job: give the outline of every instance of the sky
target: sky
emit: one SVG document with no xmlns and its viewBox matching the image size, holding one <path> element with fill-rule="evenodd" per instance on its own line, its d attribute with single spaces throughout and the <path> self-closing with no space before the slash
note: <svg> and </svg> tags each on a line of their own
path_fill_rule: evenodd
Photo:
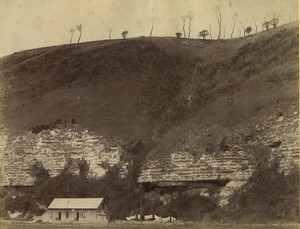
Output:
<svg viewBox="0 0 300 229">
<path fill-rule="evenodd" d="M 125 30 L 129 30 L 128 37 L 149 36 L 151 25 L 151 21 L 154 20 L 154 25 L 153 36 L 175 36 L 175 32 L 182 32 L 182 16 L 192 15 L 191 38 L 198 38 L 200 30 L 211 28 L 213 38 L 216 38 L 218 31 L 218 26 L 216 14 L 216 7 L 219 7 L 223 19 L 222 32 L 222 38 L 229 38 L 231 33 L 233 22 L 233 16 L 237 14 L 237 22 L 234 37 L 238 37 L 241 32 L 240 21 L 246 26 L 253 26 L 256 19 L 259 31 L 260 31 L 262 22 L 278 16 L 281 25 L 291 21 L 295 21 L 299 19 L 298 11 L 299 7 L 298 0 L 0 0 L 0 56 L 6 55 L 23 50 L 55 45 L 65 44 L 69 43 L 70 35 L 68 32 L 71 28 L 76 28 L 76 25 L 82 24 L 82 35 L 81 42 L 108 39 L 110 28 L 112 31 L 112 39 L 121 38 L 121 32 Z M 76 30 L 73 41 L 77 41 L 79 33 Z"/>
</svg>

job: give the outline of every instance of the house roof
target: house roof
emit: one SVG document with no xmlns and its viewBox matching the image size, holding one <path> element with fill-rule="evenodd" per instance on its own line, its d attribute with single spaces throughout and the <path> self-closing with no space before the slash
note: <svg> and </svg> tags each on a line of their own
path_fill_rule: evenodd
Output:
<svg viewBox="0 0 300 229">
<path fill-rule="evenodd" d="M 97 209 L 104 199 L 102 198 L 55 198 L 49 206 L 48 209 Z"/>
</svg>

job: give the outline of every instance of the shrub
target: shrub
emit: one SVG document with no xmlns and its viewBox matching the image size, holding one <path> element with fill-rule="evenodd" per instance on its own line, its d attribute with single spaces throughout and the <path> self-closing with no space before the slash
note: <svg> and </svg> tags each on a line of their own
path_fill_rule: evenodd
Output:
<svg viewBox="0 0 300 229">
<path fill-rule="evenodd" d="M 169 204 L 168 204 L 161 210 L 161 214 L 165 216 L 173 216 L 178 217 L 178 219 L 185 221 L 202 221 L 207 214 L 211 213 L 216 209 L 219 207 L 209 198 L 197 195 L 191 196 L 185 195 L 183 195 L 172 199 Z"/>
<path fill-rule="evenodd" d="M 128 34 L 128 31 L 126 30 L 121 33 L 121 34 L 123 38 L 123 39 L 127 39 L 126 38 Z"/>
<path fill-rule="evenodd" d="M 24 216 L 27 213 L 31 213 L 36 215 L 40 215 L 43 214 L 44 210 L 40 209 L 39 208 L 35 202 L 31 194 L 26 194 L 25 195 L 16 197 L 17 198 L 12 198 L 7 196 L 4 200 L 4 209 L 7 211 L 13 212 L 18 211 L 22 213 L 23 213 Z"/>
<path fill-rule="evenodd" d="M 37 186 L 38 185 L 42 183 L 42 182 L 48 178 L 49 178 L 49 171 L 44 168 L 42 163 L 38 161 L 37 161 L 30 167 L 30 171 L 31 175 L 35 178 L 35 182 Z"/>
<path fill-rule="evenodd" d="M 253 174 L 250 178 L 247 184 L 232 197 L 230 203 L 228 210 L 229 215 L 235 220 L 250 222 L 264 222 L 277 220 L 286 221 L 294 221 L 299 222 L 299 172 L 297 168 L 292 168 L 290 174 L 286 175 L 279 171 L 279 162 L 276 158 L 270 161 L 263 159 L 256 164 L 256 168 Z"/>
<path fill-rule="evenodd" d="M 209 35 L 209 34 L 208 30 L 201 30 L 203 31 L 199 32 L 199 37 L 203 37 L 201 38 L 205 39 L 205 37 Z"/>
<path fill-rule="evenodd" d="M 245 32 L 246 34 L 250 35 L 252 31 L 252 27 L 251 26 L 247 26 L 249 27 L 246 27 Z"/>
<path fill-rule="evenodd" d="M 176 32 L 175 34 L 177 38 L 181 38 L 182 34 L 181 32 Z"/>
</svg>

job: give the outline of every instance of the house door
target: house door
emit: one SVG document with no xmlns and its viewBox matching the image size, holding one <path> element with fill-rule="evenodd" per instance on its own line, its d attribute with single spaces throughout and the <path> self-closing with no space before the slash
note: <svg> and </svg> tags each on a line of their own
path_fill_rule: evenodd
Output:
<svg viewBox="0 0 300 229">
<path fill-rule="evenodd" d="M 58 215 L 58 219 L 60 222 L 61 218 L 61 212 L 59 212 Z"/>
<path fill-rule="evenodd" d="M 76 215 L 76 220 L 79 221 L 79 212 L 77 212 Z"/>
</svg>

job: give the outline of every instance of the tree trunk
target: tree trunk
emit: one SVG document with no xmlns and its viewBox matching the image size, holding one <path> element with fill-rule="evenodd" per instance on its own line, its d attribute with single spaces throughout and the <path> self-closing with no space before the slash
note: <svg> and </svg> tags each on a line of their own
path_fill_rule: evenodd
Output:
<svg viewBox="0 0 300 229">
<path fill-rule="evenodd" d="M 221 27 L 219 25 L 219 30 L 218 39 L 220 39 L 221 33 Z"/>
<path fill-rule="evenodd" d="M 152 23 L 152 25 L 150 33 L 150 37 L 152 37 L 152 35 L 154 27 L 154 23 Z"/>
<path fill-rule="evenodd" d="M 140 184 L 140 220 L 144 219 L 143 202 L 144 196 L 144 189 L 143 184 Z"/>
<path fill-rule="evenodd" d="M 243 29 L 244 36 L 245 38 L 245 27 L 241 21 L 240 22 L 240 23 Z"/>
<path fill-rule="evenodd" d="M 220 39 L 222 30 L 222 18 L 219 8 L 217 8 L 217 13 L 216 11 L 218 23 L 219 29 L 218 39 Z"/>
<path fill-rule="evenodd" d="M 255 19 L 255 27 L 256 29 L 255 30 L 256 35 L 258 30 L 257 24 L 257 21 Z"/>
<path fill-rule="evenodd" d="M 81 31 L 78 39 L 78 43 L 79 43 L 81 38 L 82 33 Z"/>
<path fill-rule="evenodd" d="M 184 38 L 186 38 L 185 26 L 185 22 L 184 20 L 183 26 Z"/>
<path fill-rule="evenodd" d="M 235 28 L 236 17 L 235 19 L 234 17 L 234 22 L 231 34 L 231 39 L 232 39 Z"/>
<path fill-rule="evenodd" d="M 189 21 L 189 29 L 188 38 L 190 38 L 191 28 L 191 18 Z"/>
<path fill-rule="evenodd" d="M 70 40 L 70 45 L 72 42 L 73 34 L 72 33 Z"/>
</svg>

